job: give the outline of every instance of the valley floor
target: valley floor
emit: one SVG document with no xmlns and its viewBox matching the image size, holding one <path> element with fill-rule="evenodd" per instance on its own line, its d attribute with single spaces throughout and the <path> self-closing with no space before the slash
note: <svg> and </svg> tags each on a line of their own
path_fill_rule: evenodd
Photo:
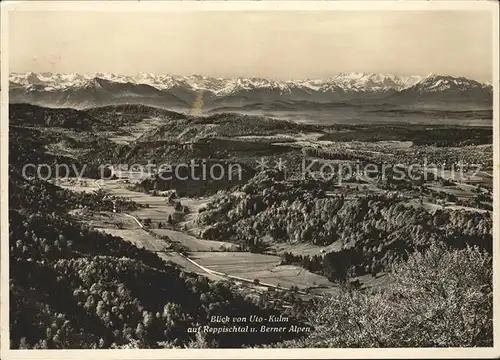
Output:
<svg viewBox="0 0 500 360">
<path fill-rule="evenodd" d="M 235 244 L 228 242 L 200 239 L 187 233 L 169 229 L 156 229 L 158 222 L 165 222 L 168 216 L 176 213 L 173 205 L 168 204 L 165 198 L 129 190 L 125 188 L 123 180 L 104 180 L 94 181 L 90 179 L 86 179 L 83 184 L 73 184 L 61 180 L 60 185 L 65 188 L 77 191 L 87 191 L 85 184 L 89 186 L 88 191 L 94 191 L 96 185 L 108 191 L 110 195 L 119 196 L 149 206 L 126 214 L 114 213 L 82 214 L 78 212 L 73 212 L 73 216 L 78 216 L 100 230 L 113 235 L 121 237 L 139 247 L 156 253 L 166 261 L 170 261 L 180 266 L 183 270 L 200 274 L 205 276 L 212 280 L 230 279 L 248 284 L 254 284 L 258 287 L 288 289 L 295 287 L 302 291 L 310 291 L 318 294 L 334 290 L 336 286 L 324 277 L 310 272 L 300 267 L 292 265 L 280 265 L 280 259 L 277 255 L 237 252 Z M 169 248 L 173 241 L 187 249 L 188 255 L 183 255 Z M 150 218 L 155 227 L 146 231 L 139 219 Z M 297 248 L 309 248 L 309 252 L 314 251 L 318 252 L 324 247 L 302 244 Z M 200 201 L 184 201 L 181 197 L 180 202 L 190 205 L 193 212 L 199 205 Z M 278 243 L 275 249 L 293 251 L 293 245 L 284 244 L 280 247 Z M 165 237 L 170 240 L 165 240 L 159 237 Z M 334 248 L 330 245 L 327 249 Z"/>
</svg>

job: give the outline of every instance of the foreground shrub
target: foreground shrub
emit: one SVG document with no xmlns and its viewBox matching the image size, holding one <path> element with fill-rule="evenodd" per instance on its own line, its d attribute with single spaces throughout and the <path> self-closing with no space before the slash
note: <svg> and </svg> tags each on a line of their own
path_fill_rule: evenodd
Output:
<svg viewBox="0 0 500 360">
<path fill-rule="evenodd" d="M 336 294 L 319 302 L 310 315 L 311 323 L 315 330 L 306 339 L 286 343 L 279 346 L 294 347 L 482 347 L 493 347 L 493 330 L 492 313 L 493 299 L 492 276 L 492 257 L 474 246 L 459 250 L 452 250 L 433 244 L 425 253 L 416 252 L 410 256 L 407 262 L 394 264 L 390 275 L 392 282 L 385 291 L 367 292 L 343 289 Z"/>
</svg>

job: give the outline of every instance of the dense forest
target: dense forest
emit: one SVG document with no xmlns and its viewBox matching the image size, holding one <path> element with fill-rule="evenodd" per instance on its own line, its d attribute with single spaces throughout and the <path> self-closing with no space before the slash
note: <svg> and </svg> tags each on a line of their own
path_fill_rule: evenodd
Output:
<svg viewBox="0 0 500 360">
<path fill-rule="evenodd" d="M 97 211 L 132 211 L 138 208 L 139 204 L 98 191 L 91 193 L 75 193 L 40 179 L 29 179 L 36 174 L 34 167 L 23 173 L 24 164 L 48 164 L 53 179 L 57 164 L 69 164 L 74 172 L 62 176 L 82 176 L 97 178 L 101 175 L 96 165 L 104 158 L 88 154 L 94 149 L 115 149 L 104 139 L 93 136 L 88 124 L 103 125 L 96 118 L 109 122 L 106 109 L 67 112 L 63 109 L 42 111 L 29 105 L 15 105 L 11 113 L 10 140 L 9 199 L 10 285 L 11 348 L 60 348 L 169 347 L 203 346 L 231 347 L 249 346 L 297 337 L 298 333 L 270 334 L 245 334 L 229 333 L 202 336 L 187 332 L 188 327 L 208 324 L 212 316 L 263 316 L 284 314 L 290 316 L 292 323 L 301 324 L 305 303 L 293 294 L 269 293 L 258 297 L 245 295 L 239 287 L 230 282 L 212 282 L 201 276 L 181 271 L 176 264 L 166 263 L 155 254 L 136 247 L 120 238 L 104 234 L 77 221 L 67 214 L 69 210 L 81 208 Z M 46 151 L 53 143 L 64 142 L 78 152 L 72 157 Z M 139 109 L 136 116 L 127 115 L 121 120 L 135 122 L 141 115 Z M 76 125 L 68 121 L 76 115 L 80 120 Z M 75 172 L 84 169 L 84 163 L 87 170 L 79 175 Z"/>
<path fill-rule="evenodd" d="M 28 104 L 13 104 L 9 106 L 9 119 L 11 125 L 29 125 L 39 127 L 57 127 L 68 128 L 78 130 L 90 130 L 94 127 L 98 127 L 103 125 L 93 117 L 89 116 L 86 112 L 70 108 L 57 109 L 55 108 L 49 108 Z"/>
<path fill-rule="evenodd" d="M 246 297 L 234 284 L 223 282 L 212 282 L 201 276 L 183 272 L 174 265 L 165 263 L 156 254 L 140 249 L 118 237 L 104 234 L 72 219 L 66 212 L 71 207 L 90 206 L 94 209 L 109 210 L 109 199 L 96 194 L 76 194 L 42 181 L 21 180 L 12 178 L 10 192 L 9 232 L 11 261 L 10 266 L 10 293 L 11 347 L 16 348 L 40 348 L 183 347 L 200 341 L 207 346 L 227 347 L 248 346 L 293 338 L 300 334 L 248 334 L 226 333 L 215 336 L 209 334 L 201 338 L 187 331 L 187 327 L 208 324 L 212 315 L 237 316 L 280 314 L 284 312 L 279 302 Z M 287 310 L 292 319 L 296 317 L 298 325 L 305 305 L 298 299 L 291 298 L 292 306 Z M 120 199 L 114 199 L 123 204 L 121 210 L 131 209 L 139 205 Z M 276 293 L 275 298 L 283 300 L 283 296 Z"/>
<path fill-rule="evenodd" d="M 90 161 L 86 161 L 85 156 L 91 147 L 100 148 L 111 147 L 109 141 L 95 136 L 88 132 L 84 133 L 61 133 L 31 128 L 10 126 L 9 131 L 9 163 L 11 166 L 9 169 L 11 173 L 15 171 L 19 176 L 28 177 L 35 177 L 45 179 L 54 179 L 58 176 L 63 177 L 86 177 L 96 179 L 110 176 L 110 171 L 105 167 L 100 165 L 107 162 L 99 162 L 100 159 L 95 158 Z M 72 148 L 78 156 L 67 154 L 52 153 L 47 151 L 47 147 L 57 142 L 64 142 Z"/>
<path fill-rule="evenodd" d="M 207 239 L 225 239 L 239 243 L 245 248 L 266 250 L 265 241 L 297 243 L 303 242 L 323 246 L 338 242 L 342 245 L 342 250 L 310 257 L 285 253 L 282 257 L 282 264 L 299 264 L 312 271 L 326 276 L 332 280 L 344 280 L 347 275 L 375 274 L 388 268 L 394 261 L 406 258 L 408 254 L 416 250 L 426 250 L 435 240 L 459 249 L 473 244 L 492 253 L 492 218 L 490 213 L 455 211 L 444 209 L 431 213 L 422 208 L 410 206 L 403 200 L 385 195 L 372 195 L 350 198 L 340 195 L 328 196 L 315 184 L 307 181 L 293 182 L 280 180 L 278 172 L 266 172 L 259 174 L 248 183 L 231 192 L 220 192 L 203 210 L 197 217 L 198 224 L 205 228 L 201 235 Z"/>
</svg>

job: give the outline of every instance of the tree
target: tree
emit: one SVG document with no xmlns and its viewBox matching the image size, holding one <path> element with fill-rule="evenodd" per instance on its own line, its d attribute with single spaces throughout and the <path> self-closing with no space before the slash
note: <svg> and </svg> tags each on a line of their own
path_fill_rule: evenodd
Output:
<svg viewBox="0 0 500 360">
<path fill-rule="evenodd" d="M 174 328 L 176 323 L 180 317 L 182 313 L 182 309 L 181 309 L 180 305 L 174 303 L 168 302 L 170 303 L 165 304 L 162 316 L 165 322 L 165 328 L 170 329 Z"/>
<path fill-rule="evenodd" d="M 392 282 L 391 287 L 382 291 L 367 293 L 355 289 L 339 291 L 330 297 L 320 300 L 308 315 L 314 330 L 304 341 L 287 344 L 291 347 L 476 347 L 491 347 L 493 343 L 493 320 L 492 256 L 476 247 L 469 247 L 459 250 L 433 244 L 425 253 L 417 252 L 410 255 L 407 262 L 399 262 L 393 266 L 390 276 Z"/>
<path fill-rule="evenodd" d="M 26 337 L 23 337 L 20 339 L 19 346 L 18 348 L 22 350 L 25 349 L 30 349 L 30 346 L 27 341 Z"/>
<path fill-rule="evenodd" d="M 204 333 L 198 332 L 197 331 L 195 338 L 196 339 L 191 340 L 185 347 L 185 348 L 198 349 L 204 349 L 213 347 L 213 344 L 209 341 L 208 341 L 206 336 Z"/>
<path fill-rule="evenodd" d="M 139 324 L 138 322 L 135 333 L 139 340 L 143 340 L 145 335 L 145 330 L 144 326 L 142 322 L 140 322 Z"/>
<path fill-rule="evenodd" d="M 143 313 L 143 324 L 146 329 L 150 327 L 153 323 L 154 319 L 154 317 L 151 312 L 145 311 Z"/>
</svg>

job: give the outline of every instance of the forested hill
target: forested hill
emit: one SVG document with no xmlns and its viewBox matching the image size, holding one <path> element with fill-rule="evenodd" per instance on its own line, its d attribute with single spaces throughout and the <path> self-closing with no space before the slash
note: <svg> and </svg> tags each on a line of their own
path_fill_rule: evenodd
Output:
<svg viewBox="0 0 500 360">
<path fill-rule="evenodd" d="M 11 348 L 25 349 L 139 347 L 143 348 L 216 346 L 221 347 L 248 346 L 293 338 L 292 334 L 265 334 L 257 333 L 253 336 L 230 333 L 201 337 L 187 332 L 187 327 L 208 324 L 211 315 L 238 316 L 278 314 L 271 304 L 266 304 L 266 309 L 245 298 L 230 283 L 212 282 L 203 277 L 181 271 L 173 265 L 164 263 L 156 254 L 140 249 L 118 237 L 107 235 L 75 221 L 66 214 L 69 207 L 90 206 L 97 210 L 108 210 L 110 203 L 99 194 L 78 195 L 42 181 L 24 181 L 12 176 L 10 186 L 9 236 L 10 242 L 10 294 Z M 138 205 L 122 200 L 122 211 L 133 208 Z"/>
<path fill-rule="evenodd" d="M 17 125 L 43 127 L 57 127 L 68 128 L 78 130 L 89 130 L 94 127 L 98 127 L 104 125 L 84 111 L 82 111 L 70 108 L 50 108 L 27 104 L 11 104 L 9 107 L 9 121 L 11 125 Z"/>
<path fill-rule="evenodd" d="M 142 135 L 137 141 L 144 142 L 173 140 L 185 142 L 195 139 L 220 137 L 225 138 L 229 138 L 239 136 L 264 136 L 305 133 L 312 132 L 323 132 L 323 127 L 318 125 L 302 124 L 284 120 L 279 120 L 261 116 L 256 116 L 234 113 L 221 113 L 208 116 L 191 116 L 184 118 L 177 117 L 172 119 L 167 123 L 149 131 Z"/>
<path fill-rule="evenodd" d="M 27 103 L 15 103 L 9 105 L 9 121 L 10 125 L 21 126 L 28 126 L 40 128 L 48 128 L 55 127 L 82 131 L 99 130 L 115 130 L 120 126 L 133 124 L 150 117 L 161 117 L 171 119 L 186 119 L 187 115 L 164 109 L 137 104 L 112 105 L 79 110 L 71 108 L 53 108 L 34 105 Z"/>
<path fill-rule="evenodd" d="M 342 280 L 349 276 L 360 276 L 388 270 L 395 261 L 406 259 L 409 254 L 415 251 L 424 251 L 436 242 L 456 248 L 475 246 L 492 253 L 492 230 L 493 220 L 490 212 L 476 212 L 439 209 L 432 213 L 421 207 L 411 206 L 406 199 L 376 194 L 351 198 L 338 194 L 334 196 L 326 195 L 315 181 L 296 183 L 283 181 L 282 174 L 275 171 L 266 171 L 256 176 L 247 183 L 229 191 L 220 192 L 210 200 L 205 209 L 197 218 L 198 225 L 204 229 L 201 236 L 207 239 L 231 239 L 244 248 L 252 247 L 256 239 L 265 239 L 273 243 L 309 243 L 320 246 L 327 246 L 337 242 L 341 249 L 330 253 L 311 256 L 286 253 L 282 256 L 282 264 L 299 264 L 311 271 L 325 276 L 333 281 Z"/>
</svg>

